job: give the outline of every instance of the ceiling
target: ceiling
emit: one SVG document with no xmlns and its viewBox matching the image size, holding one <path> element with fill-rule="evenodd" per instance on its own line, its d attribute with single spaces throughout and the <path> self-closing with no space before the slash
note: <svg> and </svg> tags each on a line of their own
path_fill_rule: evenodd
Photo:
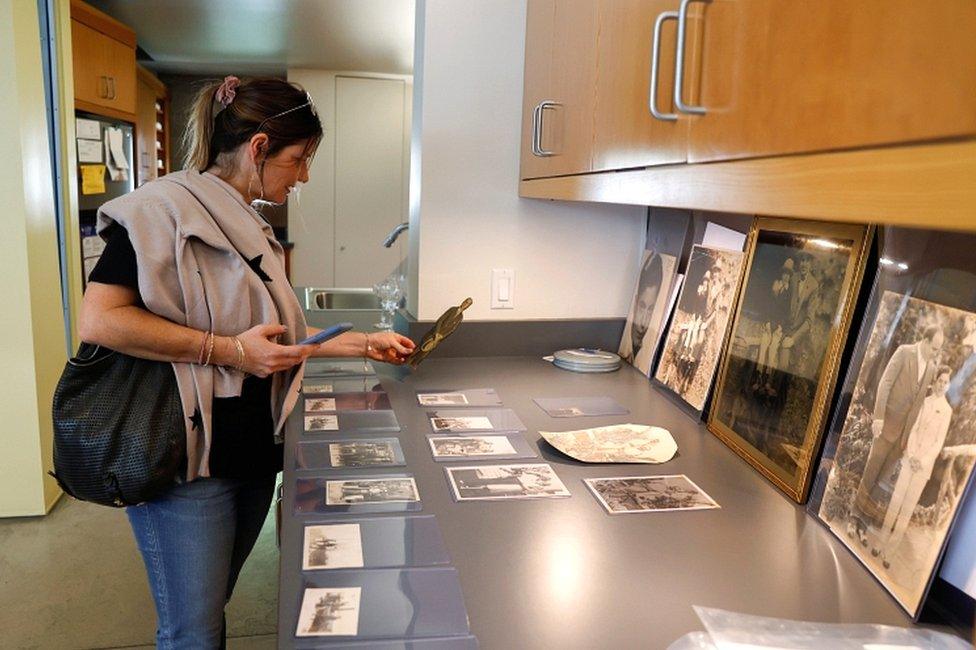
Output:
<svg viewBox="0 0 976 650">
<path fill-rule="evenodd" d="M 415 0 L 165 0 L 86 0 L 91 4 L 134 29 L 140 47 L 154 60 L 141 62 L 158 73 L 221 74 L 230 69 L 240 74 L 279 73 L 289 67 L 306 67 L 332 70 L 411 74 L 413 61 L 414 20 Z"/>
</svg>

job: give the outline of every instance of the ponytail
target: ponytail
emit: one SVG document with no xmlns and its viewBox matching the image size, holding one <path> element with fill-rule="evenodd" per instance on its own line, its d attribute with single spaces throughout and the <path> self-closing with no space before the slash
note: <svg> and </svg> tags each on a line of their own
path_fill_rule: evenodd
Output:
<svg viewBox="0 0 976 650">
<path fill-rule="evenodd" d="M 184 162 L 184 168 L 202 172 L 210 166 L 210 144 L 213 138 L 214 126 L 214 107 L 217 92 L 222 82 L 216 81 L 205 85 L 197 94 L 192 103 L 188 122 L 182 138 L 183 147 L 186 152 Z"/>
<path fill-rule="evenodd" d="M 239 81 L 230 97 L 218 97 L 222 82 L 218 80 L 207 84 L 200 89 L 193 102 L 182 142 L 186 151 L 184 168 L 202 172 L 214 166 L 227 164 L 230 160 L 223 155 L 234 152 L 260 130 L 268 136 L 268 156 L 274 155 L 284 147 L 306 141 L 309 155 L 313 152 L 323 134 L 321 123 L 304 89 L 297 84 L 275 78 L 258 78 Z M 219 105 L 218 98 L 224 101 Z"/>
</svg>

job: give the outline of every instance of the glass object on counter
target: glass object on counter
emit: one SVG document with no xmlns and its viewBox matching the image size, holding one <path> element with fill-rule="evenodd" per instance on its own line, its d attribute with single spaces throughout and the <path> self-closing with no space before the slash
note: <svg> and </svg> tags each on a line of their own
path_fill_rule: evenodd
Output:
<svg viewBox="0 0 976 650">
<path fill-rule="evenodd" d="M 381 307 L 381 317 L 380 322 L 374 324 L 375 328 L 380 331 L 392 331 L 392 324 L 393 314 L 399 306 L 403 295 L 404 281 L 403 275 L 391 275 L 373 286 L 373 291 L 380 301 Z"/>
</svg>

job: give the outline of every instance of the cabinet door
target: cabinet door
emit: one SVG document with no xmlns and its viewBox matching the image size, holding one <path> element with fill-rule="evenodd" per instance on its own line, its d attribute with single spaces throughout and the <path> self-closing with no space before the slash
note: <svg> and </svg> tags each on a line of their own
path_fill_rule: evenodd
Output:
<svg viewBox="0 0 976 650">
<path fill-rule="evenodd" d="M 105 105 L 110 95 L 110 82 L 105 70 L 108 52 L 105 46 L 106 37 L 76 20 L 72 20 L 72 50 L 74 94 L 76 99 L 100 105 Z"/>
<path fill-rule="evenodd" d="M 932 3 L 913 0 L 694 0 L 688 30 L 701 29 L 699 89 L 686 85 L 687 92 L 707 113 L 691 117 L 689 162 L 830 150 L 976 134 L 976 3 L 971 0 L 941 0 Z"/>
<path fill-rule="evenodd" d="M 523 153 L 528 146 L 530 156 L 524 157 L 523 178 L 541 177 L 583 173 L 590 171 L 591 165 L 598 23 L 598 4 L 590 0 L 556 0 L 552 2 L 530 2 L 527 21 L 526 62 L 526 84 L 542 78 L 544 74 L 541 70 L 547 39 L 549 44 L 548 88 L 544 94 L 533 90 L 524 93 L 523 124 L 528 126 L 528 139 L 523 141 Z M 541 151 L 532 152 L 532 123 L 538 123 L 539 136 L 535 143 Z M 549 30 L 544 25 L 550 7 L 551 13 Z M 543 97 L 539 102 L 532 103 L 537 96 Z"/>
<path fill-rule="evenodd" d="M 552 46 L 552 32 L 555 0 L 528 0 L 527 7 L 524 74 L 520 175 L 522 179 L 546 176 L 547 160 L 534 152 L 534 143 L 537 114 L 537 107 L 548 97 L 550 88 L 549 81 Z"/>
<path fill-rule="evenodd" d="M 134 114 L 136 110 L 136 65 L 135 50 L 127 45 L 104 35 L 104 45 L 107 55 L 105 73 L 111 80 L 111 93 L 106 105 L 117 110 Z"/>
<path fill-rule="evenodd" d="M 673 104 L 673 93 L 678 0 L 601 0 L 599 7 L 599 23 L 598 64 L 596 86 L 592 170 L 598 171 L 685 162 L 687 150 L 687 132 L 689 116 L 677 114 Z M 650 111 L 650 83 L 656 80 L 655 89 L 657 117 Z M 655 39 L 655 24 L 660 20 L 656 62 L 652 60 L 652 49 Z"/>
</svg>

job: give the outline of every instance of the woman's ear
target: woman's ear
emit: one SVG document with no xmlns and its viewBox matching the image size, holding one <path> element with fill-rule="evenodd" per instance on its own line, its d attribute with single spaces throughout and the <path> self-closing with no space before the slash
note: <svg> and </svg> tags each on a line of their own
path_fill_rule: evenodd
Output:
<svg viewBox="0 0 976 650">
<path fill-rule="evenodd" d="M 267 153 L 269 142 L 267 134 L 260 132 L 252 136 L 248 144 L 248 156 L 253 163 L 257 166 Z"/>
</svg>

